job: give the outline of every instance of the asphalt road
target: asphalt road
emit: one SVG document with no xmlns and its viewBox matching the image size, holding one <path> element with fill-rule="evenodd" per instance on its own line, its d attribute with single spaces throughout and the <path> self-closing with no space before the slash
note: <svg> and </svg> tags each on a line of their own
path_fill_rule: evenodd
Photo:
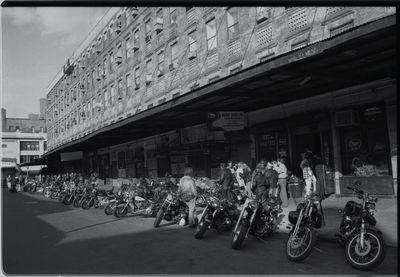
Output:
<svg viewBox="0 0 400 277">
<path fill-rule="evenodd" d="M 299 274 L 303 275 L 314 274 L 350 274 L 354 275 L 367 274 L 386 274 L 397 275 L 397 248 L 388 247 L 385 261 L 376 269 L 368 273 L 355 270 L 346 263 L 343 249 L 338 244 L 320 240 L 311 255 L 301 263 L 295 263 L 288 261 L 285 255 L 284 246 L 287 234 L 276 233 L 266 241 L 260 241 L 250 236 L 245 240 L 242 250 L 237 251 L 230 248 L 231 233 L 218 234 L 214 231 L 207 232 L 203 240 L 197 240 L 193 238 L 194 229 L 163 223 L 160 228 L 154 229 L 152 225 L 155 218 L 127 217 L 119 220 L 112 216 L 106 216 L 101 209 L 83 210 L 64 205 L 38 194 L 31 195 L 25 193 L 13 194 L 2 188 L 2 197 L 3 213 L 2 218 L 3 272 L 7 274 L 58 274 L 229 274 Z"/>
</svg>

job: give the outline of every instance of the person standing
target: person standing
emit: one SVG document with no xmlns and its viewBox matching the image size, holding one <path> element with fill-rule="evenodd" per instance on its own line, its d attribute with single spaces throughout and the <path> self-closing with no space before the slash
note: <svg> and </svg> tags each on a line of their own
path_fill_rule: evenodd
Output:
<svg viewBox="0 0 400 277">
<path fill-rule="evenodd" d="M 278 174 L 278 185 L 280 189 L 280 195 L 279 193 L 282 203 L 282 207 L 287 207 L 288 205 L 288 200 L 286 187 L 288 174 L 287 173 L 287 169 L 285 165 L 286 159 L 285 157 L 280 157 L 276 163 L 274 165 L 274 169 Z"/>
<path fill-rule="evenodd" d="M 316 179 L 316 193 L 319 195 L 320 199 L 324 199 L 326 198 L 325 191 L 325 184 L 324 179 L 325 171 L 325 167 L 320 156 L 316 154 L 313 158 L 315 167 L 314 168 Z"/>
<path fill-rule="evenodd" d="M 179 183 L 178 194 L 182 200 L 183 201 L 188 205 L 189 211 L 188 217 L 189 221 L 189 223 L 188 221 L 189 227 L 194 227 L 195 209 L 195 200 L 197 196 L 197 193 L 194 180 L 193 178 L 194 174 L 193 169 L 190 167 L 186 167 L 184 172 L 184 176 L 180 179 Z"/>
<path fill-rule="evenodd" d="M 269 185 L 269 196 L 279 198 L 278 189 L 278 174 L 273 168 L 273 164 L 270 162 L 268 162 L 266 168 L 265 173 L 266 179 L 267 177 L 267 182 Z"/>
<path fill-rule="evenodd" d="M 11 177 L 9 174 L 6 179 L 7 186 L 10 191 L 11 189 Z"/>
<path fill-rule="evenodd" d="M 302 161 L 300 165 L 300 167 L 302 170 L 303 174 L 303 178 L 305 182 L 305 191 L 306 195 L 309 195 L 316 191 L 315 189 L 315 185 L 316 179 L 311 167 L 310 153 L 306 152 L 302 154 Z"/>
<path fill-rule="evenodd" d="M 256 199 L 262 201 L 260 202 L 264 202 L 268 197 L 268 194 L 269 184 L 268 184 L 266 176 L 264 175 L 262 171 L 263 167 L 260 163 L 256 166 L 255 173 L 253 178 L 252 191 L 254 192 Z"/>
<path fill-rule="evenodd" d="M 222 186 L 222 197 L 228 200 L 233 200 L 232 192 L 233 184 L 234 181 L 233 180 L 231 170 L 227 168 L 225 163 L 220 163 L 220 165 L 221 173 L 219 182 Z"/>
<path fill-rule="evenodd" d="M 251 183 L 252 185 L 252 173 L 250 168 L 247 164 L 243 162 L 242 164 L 242 168 L 243 172 L 241 175 L 241 177 L 244 181 L 245 185 L 245 189 L 248 197 L 252 198 Z"/>
</svg>

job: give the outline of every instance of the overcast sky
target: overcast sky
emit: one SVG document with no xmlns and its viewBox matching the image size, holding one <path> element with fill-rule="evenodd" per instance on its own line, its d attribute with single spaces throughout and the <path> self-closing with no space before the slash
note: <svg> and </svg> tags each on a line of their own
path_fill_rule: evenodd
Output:
<svg viewBox="0 0 400 277">
<path fill-rule="evenodd" d="M 78 47 L 90 31 L 103 16 L 109 8 L 105 7 L 86 8 L 82 7 L 70 7 L 8 8 L 3 8 L 1 16 L 2 46 L 2 107 L 7 108 L 7 117 L 27 117 L 28 113 L 39 113 L 39 99 L 46 97 L 46 89 L 66 60 Z"/>
</svg>

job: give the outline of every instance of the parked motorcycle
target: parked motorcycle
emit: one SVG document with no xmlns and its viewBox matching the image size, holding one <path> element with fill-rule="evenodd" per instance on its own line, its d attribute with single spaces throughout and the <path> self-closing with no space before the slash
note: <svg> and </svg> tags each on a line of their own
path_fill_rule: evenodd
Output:
<svg viewBox="0 0 400 277">
<path fill-rule="evenodd" d="M 82 206 L 82 204 L 86 198 L 90 193 L 92 189 L 88 187 L 84 187 L 82 191 L 82 192 L 77 195 L 76 196 L 73 202 L 73 206 L 76 208 L 78 208 Z"/>
<path fill-rule="evenodd" d="M 188 207 L 185 202 L 181 201 L 179 197 L 176 193 L 170 192 L 165 199 L 161 205 L 158 211 L 153 225 L 156 229 L 160 224 L 163 219 L 171 222 L 175 222 L 182 226 L 188 222 Z"/>
<path fill-rule="evenodd" d="M 288 227 L 292 229 L 286 242 L 286 256 L 290 261 L 299 262 L 309 256 L 316 242 L 316 234 L 315 229 L 321 228 L 323 220 L 322 210 L 318 209 L 318 205 L 320 205 L 320 197 L 316 194 L 311 194 L 305 197 L 305 203 L 299 203 L 295 211 L 290 211 L 288 217 L 290 223 L 294 226 Z"/>
<path fill-rule="evenodd" d="M 123 201 L 124 201 L 124 193 L 125 193 L 127 189 L 127 185 L 123 184 L 121 187 L 117 192 L 116 194 L 107 196 L 107 198 L 108 204 L 105 206 L 104 211 L 106 215 L 110 215 L 114 213 L 116 207 Z"/>
<path fill-rule="evenodd" d="M 143 194 L 139 194 L 134 191 L 130 191 L 124 199 L 117 204 L 114 211 L 114 215 L 119 218 L 124 217 L 128 212 L 137 215 L 151 215 L 155 202 L 151 199 L 149 195 Z"/>
<path fill-rule="evenodd" d="M 343 210 L 338 211 L 343 214 L 339 229 L 338 239 L 341 245 L 345 247 L 345 256 L 348 263 L 353 267 L 360 270 L 369 270 L 376 267 L 382 263 L 386 253 L 386 245 L 382 236 L 382 232 L 375 227 L 377 222 L 374 216 L 375 206 L 378 200 L 378 199 L 358 188 L 361 183 L 357 182 L 355 187 L 348 186 L 347 188 L 357 194 L 358 198 L 362 200 L 362 203 L 358 203 L 354 201 L 348 201 Z"/>
<path fill-rule="evenodd" d="M 232 242 L 231 245 L 233 249 L 239 250 L 241 247 L 244 240 L 247 236 L 249 234 L 253 235 L 258 238 L 263 239 L 267 237 L 271 234 L 278 229 L 277 224 L 278 213 L 281 211 L 279 207 L 279 203 L 275 197 L 271 197 L 262 201 L 260 200 L 255 200 L 248 198 L 246 199 L 233 232 Z"/>
<path fill-rule="evenodd" d="M 207 230 L 213 228 L 219 233 L 232 228 L 235 215 L 236 205 L 232 202 L 218 198 L 216 195 L 210 194 L 204 196 L 206 205 L 199 219 L 194 236 L 197 239 L 201 239 L 204 235 Z"/>
<path fill-rule="evenodd" d="M 83 189 L 79 187 L 77 187 L 73 182 L 72 184 L 69 193 L 66 195 L 63 201 L 64 205 L 71 205 L 75 199 L 77 195 L 81 194 Z"/>
<path fill-rule="evenodd" d="M 114 193 L 111 191 L 99 190 L 95 188 L 94 188 L 82 203 L 82 208 L 85 209 L 89 209 L 92 207 L 98 208 L 108 203 L 108 196 L 114 196 Z"/>
</svg>

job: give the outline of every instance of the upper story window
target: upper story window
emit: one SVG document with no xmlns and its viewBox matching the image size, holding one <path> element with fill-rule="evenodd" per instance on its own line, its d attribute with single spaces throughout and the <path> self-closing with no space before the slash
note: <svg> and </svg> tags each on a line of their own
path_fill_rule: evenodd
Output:
<svg viewBox="0 0 400 277">
<path fill-rule="evenodd" d="M 176 8 L 172 7 L 170 9 L 170 24 L 173 25 L 171 24 L 176 24 L 177 22 L 177 13 Z"/>
<path fill-rule="evenodd" d="M 20 150 L 23 151 L 38 151 L 39 149 L 39 141 L 21 141 L 20 144 Z"/>
<path fill-rule="evenodd" d="M 118 100 L 121 100 L 123 95 L 123 82 L 121 78 L 118 82 Z"/>
<path fill-rule="evenodd" d="M 195 33 L 195 31 L 192 31 L 192 32 L 188 34 L 189 42 L 189 52 L 195 52 L 197 49 L 197 43 Z"/>
<path fill-rule="evenodd" d="M 105 76 L 107 75 L 108 71 L 107 62 L 107 58 L 104 58 L 103 63 L 103 70 L 102 74 L 103 72 Z"/>
<path fill-rule="evenodd" d="M 155 21 L 154 23 L 155 31 L 157 34 L 163 31 L 163 13 L 162 9 L 159 9 L 157 12 Z"/>
<path fill-rule="evenodd" d="M 134 32 L 134 45 L 137 46 L 137 50 L 139 47 L 139 28 L 137 28 Z"/>
<path fill-rule="evenodd" d="M 130 90 L 133 84 L 132 83 L 132 78 L 131 74 L 127 74 L 126 77 L 126 79 L 127 89 Z"/>
<path fill-rule="evenodd" d="M 135 83 L 135 87 L 137 90 L 140 86 L 140 71 L 139 73 L 140 68 L 138 67 L 137 67 L 134 72 Z"/>
<path fill-rule="evenodd" d="M 157 76 L 162 76 L 164 73 L 164 52 L 162 51 L 160 52 L 159 52 L 157 56 L 158 64 L 158 71 Z"/>
<path fill-rule="evenodd" d="M 109 53 L 110 63 L 110 73 L 113 73 L 114 72 L 115 60 L 113 52 L 111 52 Z"/>
<path fill-rule="evenodd" d="M 133 39 L 132 41 L 131 37 L 127 37 L 125 41 L 126 45 L 126 53 L 127 55 L 126 56 L 128 60 L 133 54 L 132 51 L 133 53 Z"/>
<path fill-rule="evenodd" d="M 178 44 L 179 43 L 175 42 L 171 45 L 171 64 L 173 65 L 174 69 L 178 66 Z"/>
<path fill-rule="evenodd" d="M 110 91 L 111 93 L 110 92 L 111 96 L 111 105 L 113 105 L 115 100 L 115 88 L 112 84 Z"/>
<path fill-rule="evenodd" d="M 239 32 L 238 15 L 238 8 L 234 7 L 235 8 L 230 8 L 227 12 L 227 18 L 228 36 L 228 40 L 236 38 L 239 36 Z"/>
<path fill-rule="evenodd" d="M 118 66 L 122 64 L 123 56 L 122 50 L 122 46 L 120 43 L 117 48 L 116 59 L 115 59 L 117 67 Z"/>
<path fill-rule="evenodd" d="M 209 51 L 214 49 L 217 47 L 216 32 L 216 22 L 214 18 L 206 23 L 206 30 L 207 46 L 207 50 Z"/>
<path fill-rule="evenodd" d="M 106 106 L 108 106 L 110 101 L 110 96 L 108 91 L 107 88 L 104 92 L 105 107 Z"/>
<path fill-rule="evenodd" d="M 145 39 L 146 43 L 150 42 L 151 38 L 151 23 L 150 18 L 146 20 L 145 25 Z"/>
</svg>

